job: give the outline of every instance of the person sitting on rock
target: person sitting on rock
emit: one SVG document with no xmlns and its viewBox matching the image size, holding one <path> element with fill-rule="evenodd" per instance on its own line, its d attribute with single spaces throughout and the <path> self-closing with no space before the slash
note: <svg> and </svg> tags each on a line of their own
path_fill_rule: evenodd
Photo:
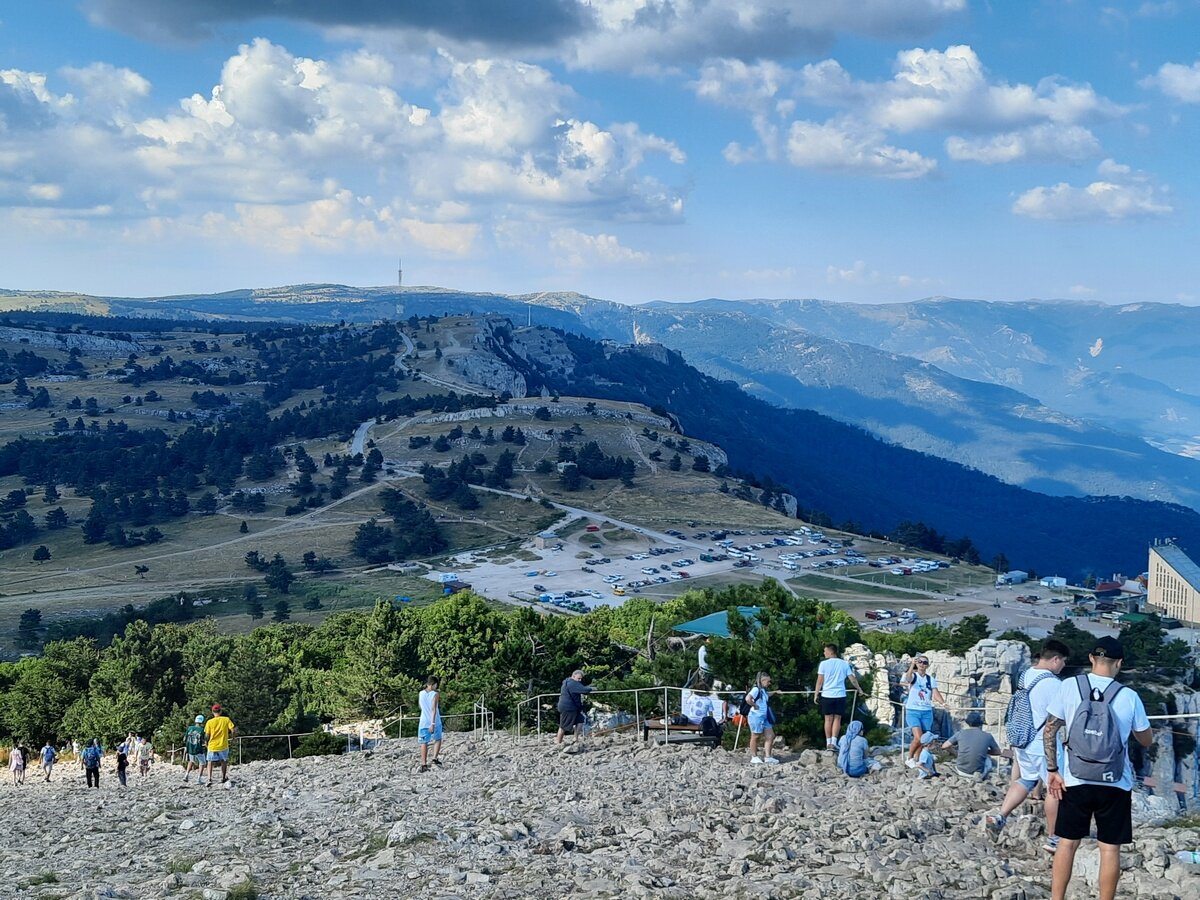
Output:
<svg viewBox="0 0 1200 900">
<path fill-rule="evenodd" d="M 862 721 L 853 720 L 848 726 L 845 734 L 839 739 L 837 747 L 838 751 L 837 763 L 840 770 L 849 777 L 856 778 L 879 770 L 881 764 L 876 760 L 870 758 L 868 742 L 863 735 L 863 725 Z"/>
<path fill-rule="evenodd" d="M 1000 748 L 992 735 L 982 730 L 983 719 L 979 712 L 973 710 L 965 719 L 966 727 L 954 735 L 941 746 L 943 750 L 957 749 L 955 768 L 956 773 L 965 777 L 977 776 L 982 779 L 988 777 L 994 765 L 991 757 L 1001 756 Z"/>
<path fill-rule="evenodd" d="M 936 768 L 936 761 L 931 746 L 938 736 L 928 731 L 920 735 L 920 751 L 917 763 L 919 773 L 918 777 L 922 780 L 941 777 Z"/>
</svg>

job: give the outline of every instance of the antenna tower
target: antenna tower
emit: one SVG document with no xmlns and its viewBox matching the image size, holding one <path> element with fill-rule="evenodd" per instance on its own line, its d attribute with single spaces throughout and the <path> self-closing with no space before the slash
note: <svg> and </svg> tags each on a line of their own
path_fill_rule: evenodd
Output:
<svg viewBox="0 0 1200 900">
<path fill-rule="evenodd" d="M 403 277 L 402 258 L 398 258 L 398 286 L 402 287 L 403 283 Z"/>
</svg>

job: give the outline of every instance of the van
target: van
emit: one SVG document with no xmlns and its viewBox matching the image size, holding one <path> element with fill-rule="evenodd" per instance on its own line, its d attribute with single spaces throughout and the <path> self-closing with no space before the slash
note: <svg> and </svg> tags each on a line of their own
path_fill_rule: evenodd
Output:
<svg viewBox="0 0 1200 900">
<path fill-rule="evenodd" d="M 620 596 L 624 596 L 626 593 L 626 589 L 620 586 L 616 586 L 612 589 L 614 594 Z"/>
</svg>

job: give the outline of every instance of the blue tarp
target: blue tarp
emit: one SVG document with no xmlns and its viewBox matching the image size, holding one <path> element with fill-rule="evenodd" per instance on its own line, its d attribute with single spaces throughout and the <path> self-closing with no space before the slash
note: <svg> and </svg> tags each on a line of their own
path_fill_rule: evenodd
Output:
<svg viewBox="0 0 1200 900">
<path fill-rule="evenodd" d="M 691 634 L 702 634 L 725 638 L 730 637 L 727 611 L 719 611 L 676 626 L 674 630 Z M 738 606 L 737 611 L 744 618 L 750 619 L 756 616 L 760 611 L 760 607 L 748 607 Z"/>
</svg>

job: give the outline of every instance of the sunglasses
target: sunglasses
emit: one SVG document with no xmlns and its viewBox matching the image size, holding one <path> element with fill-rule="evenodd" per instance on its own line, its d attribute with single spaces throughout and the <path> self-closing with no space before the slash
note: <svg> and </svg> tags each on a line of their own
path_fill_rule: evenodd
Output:
<svg viewBox="0 0 1200 900">
<path fill-rule="evenodd" d="M 916 661 L 918 665 L 928 665 L 929 661 L 924 659 L 920 659 Z"/>
</svg>

